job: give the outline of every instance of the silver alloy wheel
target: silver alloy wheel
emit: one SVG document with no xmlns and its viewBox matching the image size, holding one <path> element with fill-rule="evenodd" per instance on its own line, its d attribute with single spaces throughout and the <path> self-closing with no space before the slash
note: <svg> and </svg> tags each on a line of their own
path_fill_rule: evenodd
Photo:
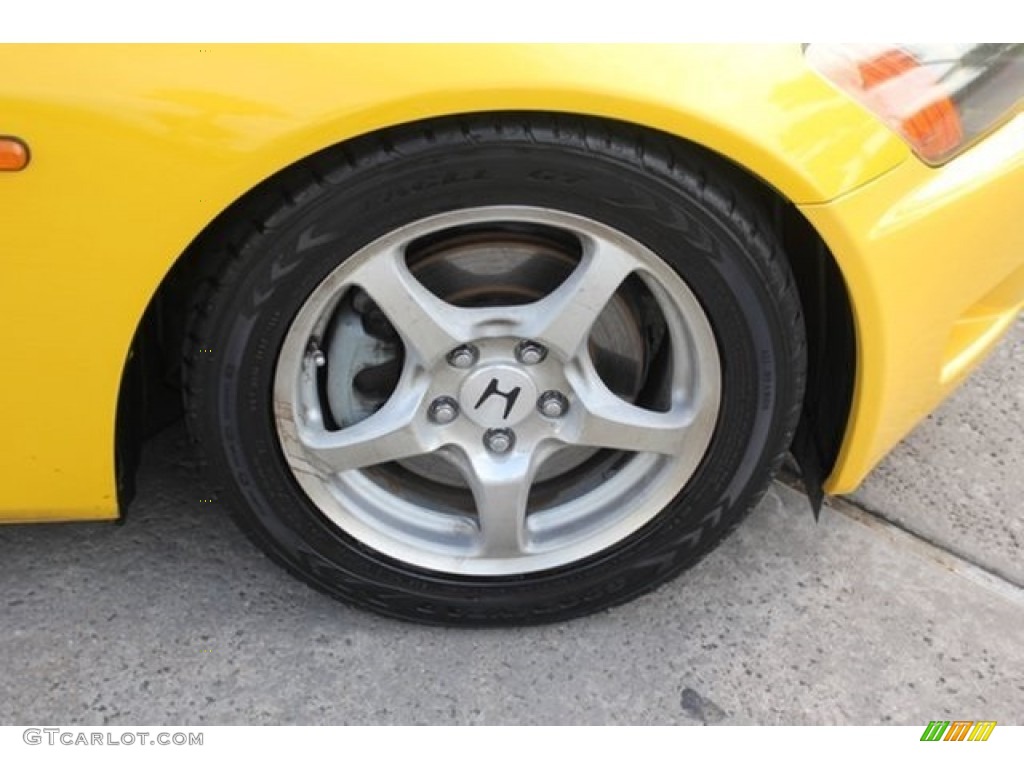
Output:
<svg viewBox="0 0 1024 768">
<path fill-rule="evenodd" d="M 274 375 L 274 416 L 282 450 L 295 480 L 328 520 L 354 539 L 393 559 L 433 571 L 470 576 L 493 576 L 529 573 L 574 563 L 628 538 L 673 500 L 696 470 L 711 441 L 721 402 L 721 372 L 716 341 L 704 310 L 679 275 L 640 242 L 597 221 L 561 211 L 536 207 L 495 206 L 460 210 L 419 220 L 386 234 L 343 261 L 308 297 L 287 331 Z M 531 302 L 460 307 L 439 297 L 411 270 L 407 256 L 416 243 L 454 230 L 492 226 L 553 230 L 578 244 L 578 258 L 565 278 Z M 626 281 L 638 281 L 656 306 L 671 351 L 660 381 L 664 395 L 656 408 L 631 402 L 612 391 L 595 364 L 590 334 Z M 339 397 L 326 394 L 324 369 L 351 367 L 351 344 L 325 344 L 343 305 L 355 301 L 377 306 L 400 340 L 400 366 L 386 398 L 352 418 L 337 418 Z M 541 484 L 557 489 L 544 495 L 535 491 Z"/>
</svg>

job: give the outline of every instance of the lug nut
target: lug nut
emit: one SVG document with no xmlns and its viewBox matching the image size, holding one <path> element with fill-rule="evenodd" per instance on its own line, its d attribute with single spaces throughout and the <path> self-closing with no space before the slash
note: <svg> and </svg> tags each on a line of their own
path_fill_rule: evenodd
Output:
<svg viewBox="0 0 1024 768">
<path fill-rule="evenodd" d="M 484 435 L 484 444 L 487 449 L 493 453 L 502 454 L 509 452 L 513 447 L 515 443 L 515 436 L 512 430 L 501 428 L 487 430 Z"/>
<path fill-rule="evenodd" d="M 457 402 L 453 398 L 444 396 L 435 399 L 430 405 L 428 411 L 428 418 L 433 422 L 437 424 L 446 424 L 450 423 L 456 419 L 459 413 L 459 407 Z"/>
<path fill-rule="evenodd" d="M 537 402 L 537 406 L 540 413 L 545 416 L 551 418 L 558 418 L 564 416 L 570 407 L 567 398 L 560 392 L 553 390 L 549 390 L 540 395 Z"/>
<path fill-rule="evenodd" d="M 450 365 L 456 368 L 465 369 L 469 368 L 475 364 L 479 356 L 478 350 L 472 345 L 462 345 L 452 350 L 447 356 L 447 360 Z"/>
<path fill-rule="evenodd" d="M 532 341 L 523 340 L 519 342 L 515 349 L 515 354 L 516 358 L 521 364 L 528 365 L 534 365 L 539 363 L 544 360 L 547 354 L 547 349 L 542 345 Z"/>
</svg>

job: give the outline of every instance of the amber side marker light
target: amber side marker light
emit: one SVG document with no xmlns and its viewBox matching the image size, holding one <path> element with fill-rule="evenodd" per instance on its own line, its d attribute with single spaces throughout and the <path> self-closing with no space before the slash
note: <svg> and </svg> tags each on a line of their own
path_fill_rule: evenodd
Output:
<svg viewBox="0 0 1024 768">
<path fill-rule="evenodd" d="M 30 156 L 28 148 L 25 143 L 18 139 L 10 137 L 0 137 L 0 171 L 21 171 L 28 165 Z"/>
</svg>

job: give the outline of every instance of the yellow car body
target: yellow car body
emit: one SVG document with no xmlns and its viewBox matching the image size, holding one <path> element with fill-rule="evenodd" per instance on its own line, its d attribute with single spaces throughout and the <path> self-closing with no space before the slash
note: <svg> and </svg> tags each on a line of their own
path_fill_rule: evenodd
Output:
<svg viewBox="0 0 1024 768">
<path fill-rule="evenodd" d="M 115 463 L 118 399 L 132 342 L 145 311 L 165 277 L 198 234 L 239 198 L 276 172 L 324 148 L 383 128 L 435 116 L 510 110 L 583 114 L 636 124 L 677 136 L 725 156 L 796 206 L 827 246 L 845 281 L 855 324 L 856 347 L 852 403 L 842 429 L 842 447 L 824 486 L 831 493 L 846 492 L 977 364 L 1021 309 L 1024 291 L 1024 116 L 1016 117 L 942 167 L 928 167 L 888 128 L 810 69 L 799 46 L 188 46 L 0 46 L 0 67 L 10 75 L 0 87 L 0 136 L 16 136 L 28 145 L 32 160 L 22 172 L 0 174 L 0 348 L 3 354 L 0 381 L 0 521 L 112 519 L 119 515 Z"/>
</svg>

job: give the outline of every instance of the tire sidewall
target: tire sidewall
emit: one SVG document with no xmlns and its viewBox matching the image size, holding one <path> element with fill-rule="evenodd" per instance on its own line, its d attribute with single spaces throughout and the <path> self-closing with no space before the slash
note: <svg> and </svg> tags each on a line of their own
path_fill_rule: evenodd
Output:
<svg viewBox="0 0 1024 768">
<path fill-rule="evenodd" d="M 692 176 L 592 148 L 496 142 L 452 148 L 425 146 L 350 169 L 310 191 L 298 204 L 284 207 L 271 226 L 245 243 L 225 282 L 233 287 L 213 309 L 206 325 L 206 344 L 216 351 L 201 374 L 206 380 L 198 421 L 201 440 L 245 524 L 273 556 L 320 588 L 385 613 L 428 621 L 490 623 L 496 620 L 534 621 L 571 616 L 625 600 L 658 584 L 696 560 L 738 522 L 762 491 L 788 444 L 797 387 L 793 346 L 767 264 L 770 246 Z M 714 330 L 722 366 L 722 396 L 718 422 L 703 461 L 673 502 L 640 530 L 607 550 L 573 564 L 548 571 L 503 577 L 472 577 L 433 572 L 395 561 L 362 544 L 328 521 L 302 491 L 283 457 L 274 423 L 272 393 L 278 353 L 294 316 L 317 285 L 347 257 L 386 233 L 418 219 L 463 208 L 493 205 L 524 205 L 556 209 L 598 220 L 641 242 L 673 268 L 697 296 Z"/>
</svg>

